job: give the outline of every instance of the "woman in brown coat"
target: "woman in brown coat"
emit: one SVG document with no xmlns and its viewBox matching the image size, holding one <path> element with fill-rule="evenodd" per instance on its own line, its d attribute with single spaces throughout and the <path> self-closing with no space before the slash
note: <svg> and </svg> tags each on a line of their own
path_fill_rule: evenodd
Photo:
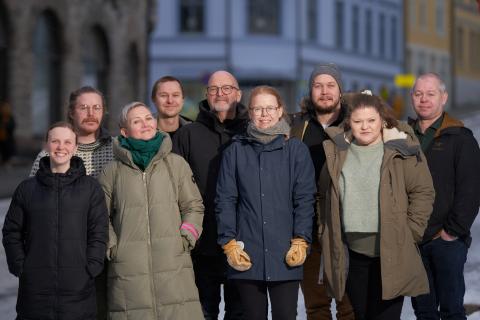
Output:
<svg viewBox="0 0 480 320">
<path fill-rule="evenodd" d="M 355 319 L 400 319 L 404 296 L 415 296 L 429 291 L 427 277 L 416 244 L 421 239 L 432 209 L 434 190 L 426 161 L 411 130 L 407 125 L 397 122 L 381 99 L 367 90 L 353 97 L 346 116 L 344 128 L 333 127 L 325 129 L 331 139 L 324 142 L 326 161 L 319 180 L 319 232 L 324 262 L 323 280 L 334 299 L 342 299 L 346 290 L 355 312 Z"/>
</svg>

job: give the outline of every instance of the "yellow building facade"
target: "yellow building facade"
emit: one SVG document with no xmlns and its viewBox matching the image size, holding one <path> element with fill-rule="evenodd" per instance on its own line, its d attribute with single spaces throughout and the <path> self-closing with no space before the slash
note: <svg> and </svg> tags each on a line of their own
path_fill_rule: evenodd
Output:
<svg viewBox="0 0 480 320">
<path fill-rule="evenodd" d="M 417 76 L 426 72 L 434 72 L 440 75 L 444 80 L 450 92 L 453 85 L 451 52 L 453 33 L 452 32 L 453 19 L 452 10 L 453 1 L 447 0 L 407 0 L 405 3 L 404 19 L 405 35 L 405 68 L 407 73 L 411 73 Z"/>
<path fill-rule="evenodd" d="M 454 59 L 455 93 L 455 100 L 456 106 L 460 108 L 480 106 L 480 15 L 477 2 L 476 0 L 455 0 L 454 17 L 454 45 L 452 51 Z"/>
</svg>

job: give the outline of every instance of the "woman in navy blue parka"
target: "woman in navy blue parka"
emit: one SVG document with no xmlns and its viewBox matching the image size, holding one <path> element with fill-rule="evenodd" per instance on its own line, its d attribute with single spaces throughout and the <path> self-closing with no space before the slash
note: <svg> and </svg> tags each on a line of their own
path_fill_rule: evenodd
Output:
<svg viewBox="0 0 480 320">
<path fill-rule="evenodd" d="M 230 266 L 228 273 L 229 279 L 233 279 L 240 293 L 246 319 L 267 319 L 267 290 L 271 298 L 273 319 L 295 319 L 299 282 L 304 274 L 302 266 L 311 237 L 314 209 L 315 179 L 314 168 L 307 147 L 298 139 L 288 137 L 290 128 L 282 116 L 284 111 L 283 104 L 278 91 L 271 87 L 262 86 L 252 89 L 249 106 L 250 123 L 246 135 L 234 136 L 231 144 L 224 152 L 217 185 L 216 210 L 218 229 L 218 242 L 223 248 Z"/>
</svg>

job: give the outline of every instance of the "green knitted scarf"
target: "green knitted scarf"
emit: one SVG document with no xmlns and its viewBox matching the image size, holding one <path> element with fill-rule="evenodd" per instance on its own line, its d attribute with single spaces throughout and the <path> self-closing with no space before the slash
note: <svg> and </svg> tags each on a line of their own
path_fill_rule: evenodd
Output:
<svg viewBox="0 0 480 320">
<path fill-rule="evenodd" d="M 133 138 L 126 138 L 120 135 L 119 138 L 120 145 L 131 152 L 133 162 L 143 171 L 147 168 L 152 159 L 157 153 L 162 143 L 163 139 L 163 135 L 157 132 L 155 136 L 151 139 L 147 141 Z"/>
</svg>

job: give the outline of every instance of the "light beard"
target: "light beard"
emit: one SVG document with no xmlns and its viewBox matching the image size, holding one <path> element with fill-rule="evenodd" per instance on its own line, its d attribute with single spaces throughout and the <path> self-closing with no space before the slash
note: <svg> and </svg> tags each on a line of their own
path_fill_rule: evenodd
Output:
<svg viewBox="0 0 480 320">
<path fill-rule="evenodd" d="M 234 103 L 226 105 L 214 104 L 212 109 L 216 112 L 228 112 L 234 109 L 236 105 L 236 102 L 234 102 Z"/>
<path fill-rule="evenodd" d="M 334 100 L 332 105 L 328 106 L 321 106 L 316 103 L 312 101 L 316 114 L 321 115 L 332 114 L 336 112 L 340 106 L 340 99 L 336 99 L 338 100 Z"/>
</svg>

